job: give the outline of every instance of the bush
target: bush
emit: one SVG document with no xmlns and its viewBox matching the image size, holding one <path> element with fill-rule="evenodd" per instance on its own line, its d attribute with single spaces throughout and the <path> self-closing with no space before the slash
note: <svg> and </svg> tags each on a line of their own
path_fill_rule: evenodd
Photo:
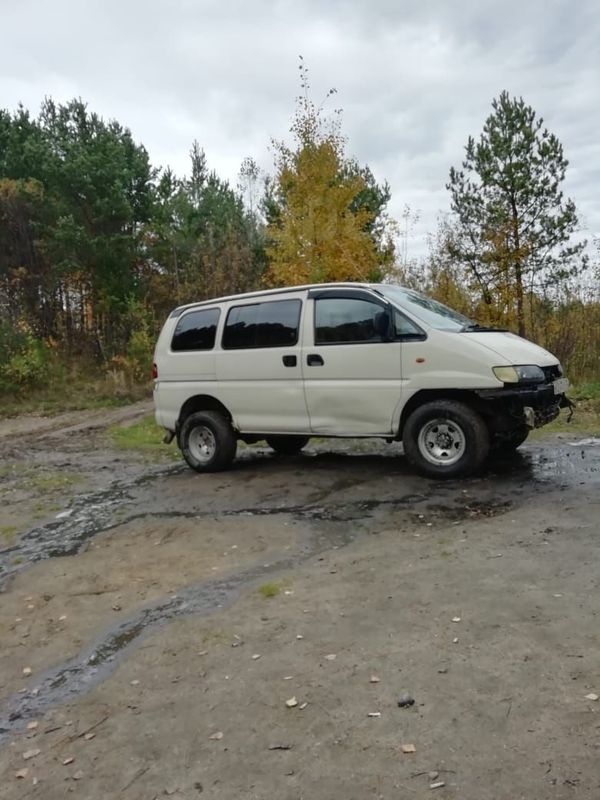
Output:
<svg viewBox="0 0 600 800">
<path fill-rule="evenodd" d="M 150 335 L 146 322 L 132 332 L 127 347 L 127 358 L 130 364 L 134 379 L 139 382 L 147 381 L 149 379 L 153 356 L 154 342 Z"/>
<path fill-rule="evenodd" d="M 47 373 L 51 355 L 50 349 L 46 343 L 34 337 L 30 330 L 25 325 L 21 325 L 14 329 L 9 325 L 5 323 L 0 327 L 0 392 L 18 394 L 25 390 L 39 386 L 47 380 Z"/>
<path fill-rule="evenodd" d="M 107 364 L 107 375 L 113 386 L 116 394 L 122 396 L 130 393 L 136 385 L 149 383 L 152 363 L 154 344 L 146 311 L 140 304 L 132 300 L 129 305 L 123 319 L 127 343 L 123 352 L 113 356 Z"/>
</svg>

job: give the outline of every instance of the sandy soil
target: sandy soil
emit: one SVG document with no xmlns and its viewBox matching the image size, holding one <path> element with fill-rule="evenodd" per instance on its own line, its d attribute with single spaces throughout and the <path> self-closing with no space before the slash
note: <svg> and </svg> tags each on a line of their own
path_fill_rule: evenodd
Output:
<svg viewBox="0 0 600 800">
<path fill-rule="evenodd" d="M 112 450 L 102 429 L 114 419 L 78 415 L 53 426 L 51 440 L 33 427 L 25 438 L 19 426 L 0 438 L 6 473 L 0 481 L 0 497 L 20 513 L 19 534 L 1 550 L 0 777 L 3 798 L 61 798 L 72 792 L 89 800 L 177 797 L 352 800 L 436 797 L 469 800 L 600 798 L 600 700 L 599 615 L 600 445 L 562 438 L 524 446 L 522 453 L 469 480 L 438 483 L 412 475 L 396 445 L 319 442 L 298 458 L 278 458 L 261 447 L 245 449 L 232 472 L 199 477 L 180 465 L 154 465 Z M 60 511 L 43 509 L 58 500 L 19 480 L 32 466 L 82 477 L 59 486 Z M 402 709 L 397 700 L 406 693 L 416 702 Z"/>
</svg>

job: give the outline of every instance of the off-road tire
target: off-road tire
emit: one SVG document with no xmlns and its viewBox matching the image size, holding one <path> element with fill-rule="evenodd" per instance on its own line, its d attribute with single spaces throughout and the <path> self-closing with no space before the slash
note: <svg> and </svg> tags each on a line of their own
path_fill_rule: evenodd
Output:
<svg viewBox="0 0 600 800">
<path fill-rule="evenodd" d="M 283 435 L 279 436 L 266 437 L 266 442 L 275 452 L 281 455 L 296 455 L 305 447 L 308 442 L 310 437 L 295 435 Z"/>
<path fill-rule="evenodd" d="M 474 474 L 479 471 L 488 455 L 490 447 L 489 431 L 483 419 L 474 409 L 460 401 L 439 399 L 426 403 L 414 410 L 406 421 L 403 431 L 403 446 L 406 457 L 417 469 L 420 473 L 433 478 L 452 478 Z M 460 431 L 461 447 L 455 451 L 462 454 L 454 463 L 433 463 L 423 454 L 422 449 L 426 449 L 427 442 L 423 440 L 425 431 L 432 430 L 435 436 L 435 421 L 447 421 L 447 428 Z"/>
<path fill-rule="evenodd" d="M 237 446 L 237 439 L 229 420 L 221 413 L 217 411 L 200 411 L 189 415 L 182 424 L 179 432 L 178 441 L 183 456 L 188 465 L 197 472 L 217 472 L 229 468 L 235 457 Z M 204 435 L 210 444 L 206 449 L 205 458 L 199 457 L 203 445 L 198 441 Z"/>
</svg>

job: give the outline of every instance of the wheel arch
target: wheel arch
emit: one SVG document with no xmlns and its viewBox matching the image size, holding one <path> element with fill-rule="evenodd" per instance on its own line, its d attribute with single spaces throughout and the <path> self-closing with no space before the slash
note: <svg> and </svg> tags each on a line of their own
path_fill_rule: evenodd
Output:
<svg viewBox="0 0 600 800">
<path fill-rule="evenodd" d="M 231 413 L 223 403 L 213 396 L 204 394 L 195 395 L 187 399 L 181 408 L 177 422 L 177 430 L 179 430 L 184 421 L 190 414 L 202 411 L 217 411 L 223 414 L 231 423 L 233 420 Z"/>
<path fill-rule="evenodd" d="M 484 401 L 474 392 L 468 390 L 452 389 L 421 389 L 411 396 L 401 411 L 398 433 L 398 438 L 402 437 L 405 424 L 413 411 L 426 403 L 436 400 L 450 400 L 459 401 L 470 407 L 479 413 L 489 427 L 489 418 L 491 411 Z"/>
</svg>

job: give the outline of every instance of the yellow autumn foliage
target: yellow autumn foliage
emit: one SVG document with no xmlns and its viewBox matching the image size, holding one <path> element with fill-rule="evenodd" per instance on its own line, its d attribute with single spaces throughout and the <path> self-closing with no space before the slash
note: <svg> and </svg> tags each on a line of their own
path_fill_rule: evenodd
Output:
<svg viewBox="0 0 600 800">
<path fill-rule="evenodd" d="M 273 285 L 292 285 L 333 281 L 361 281 L 377 277 L 379 257 L 367 227 L 374 217 L 365 207 L 351 211 L 352 200 L 366 187 L 362 176 L 340 177 L 342 164 L 332 141 L 323 141 L 311 146 L 303 146 L 290 162 L 283 164 L 277 176 L 278 188 L 286 203 L 279 222 L 270 225 L 267 234 L 270 243 L 267 252 L 270 263 L 268 281 Z"/>
<path fill-rule="evenodd" d="M 340 110 L 327 117 L 323 111 L 323 104 L 317 107 L 311 99 L 308 72 L 301 57 L 300 70 L 302 94 L 297 98 L 291 129 L 295 142 L 293 149 L 281 142 L 274 142 L 276 172 L 271 188 L 277 211 L 268 222 L 266 255 L 269 263 L 265 282 L 274 286 L 318 282 L 380 280 L 393 261 L 393 248 L 381 207 L 368 202 L 367 198 L 373 195 L 373 184 L 369 185 L 366 172 L 345 155 L 345 139 L 340 129 Z M 327 94 L 324 102 L 337 91 L 332 88 Z"/>
</svg>

